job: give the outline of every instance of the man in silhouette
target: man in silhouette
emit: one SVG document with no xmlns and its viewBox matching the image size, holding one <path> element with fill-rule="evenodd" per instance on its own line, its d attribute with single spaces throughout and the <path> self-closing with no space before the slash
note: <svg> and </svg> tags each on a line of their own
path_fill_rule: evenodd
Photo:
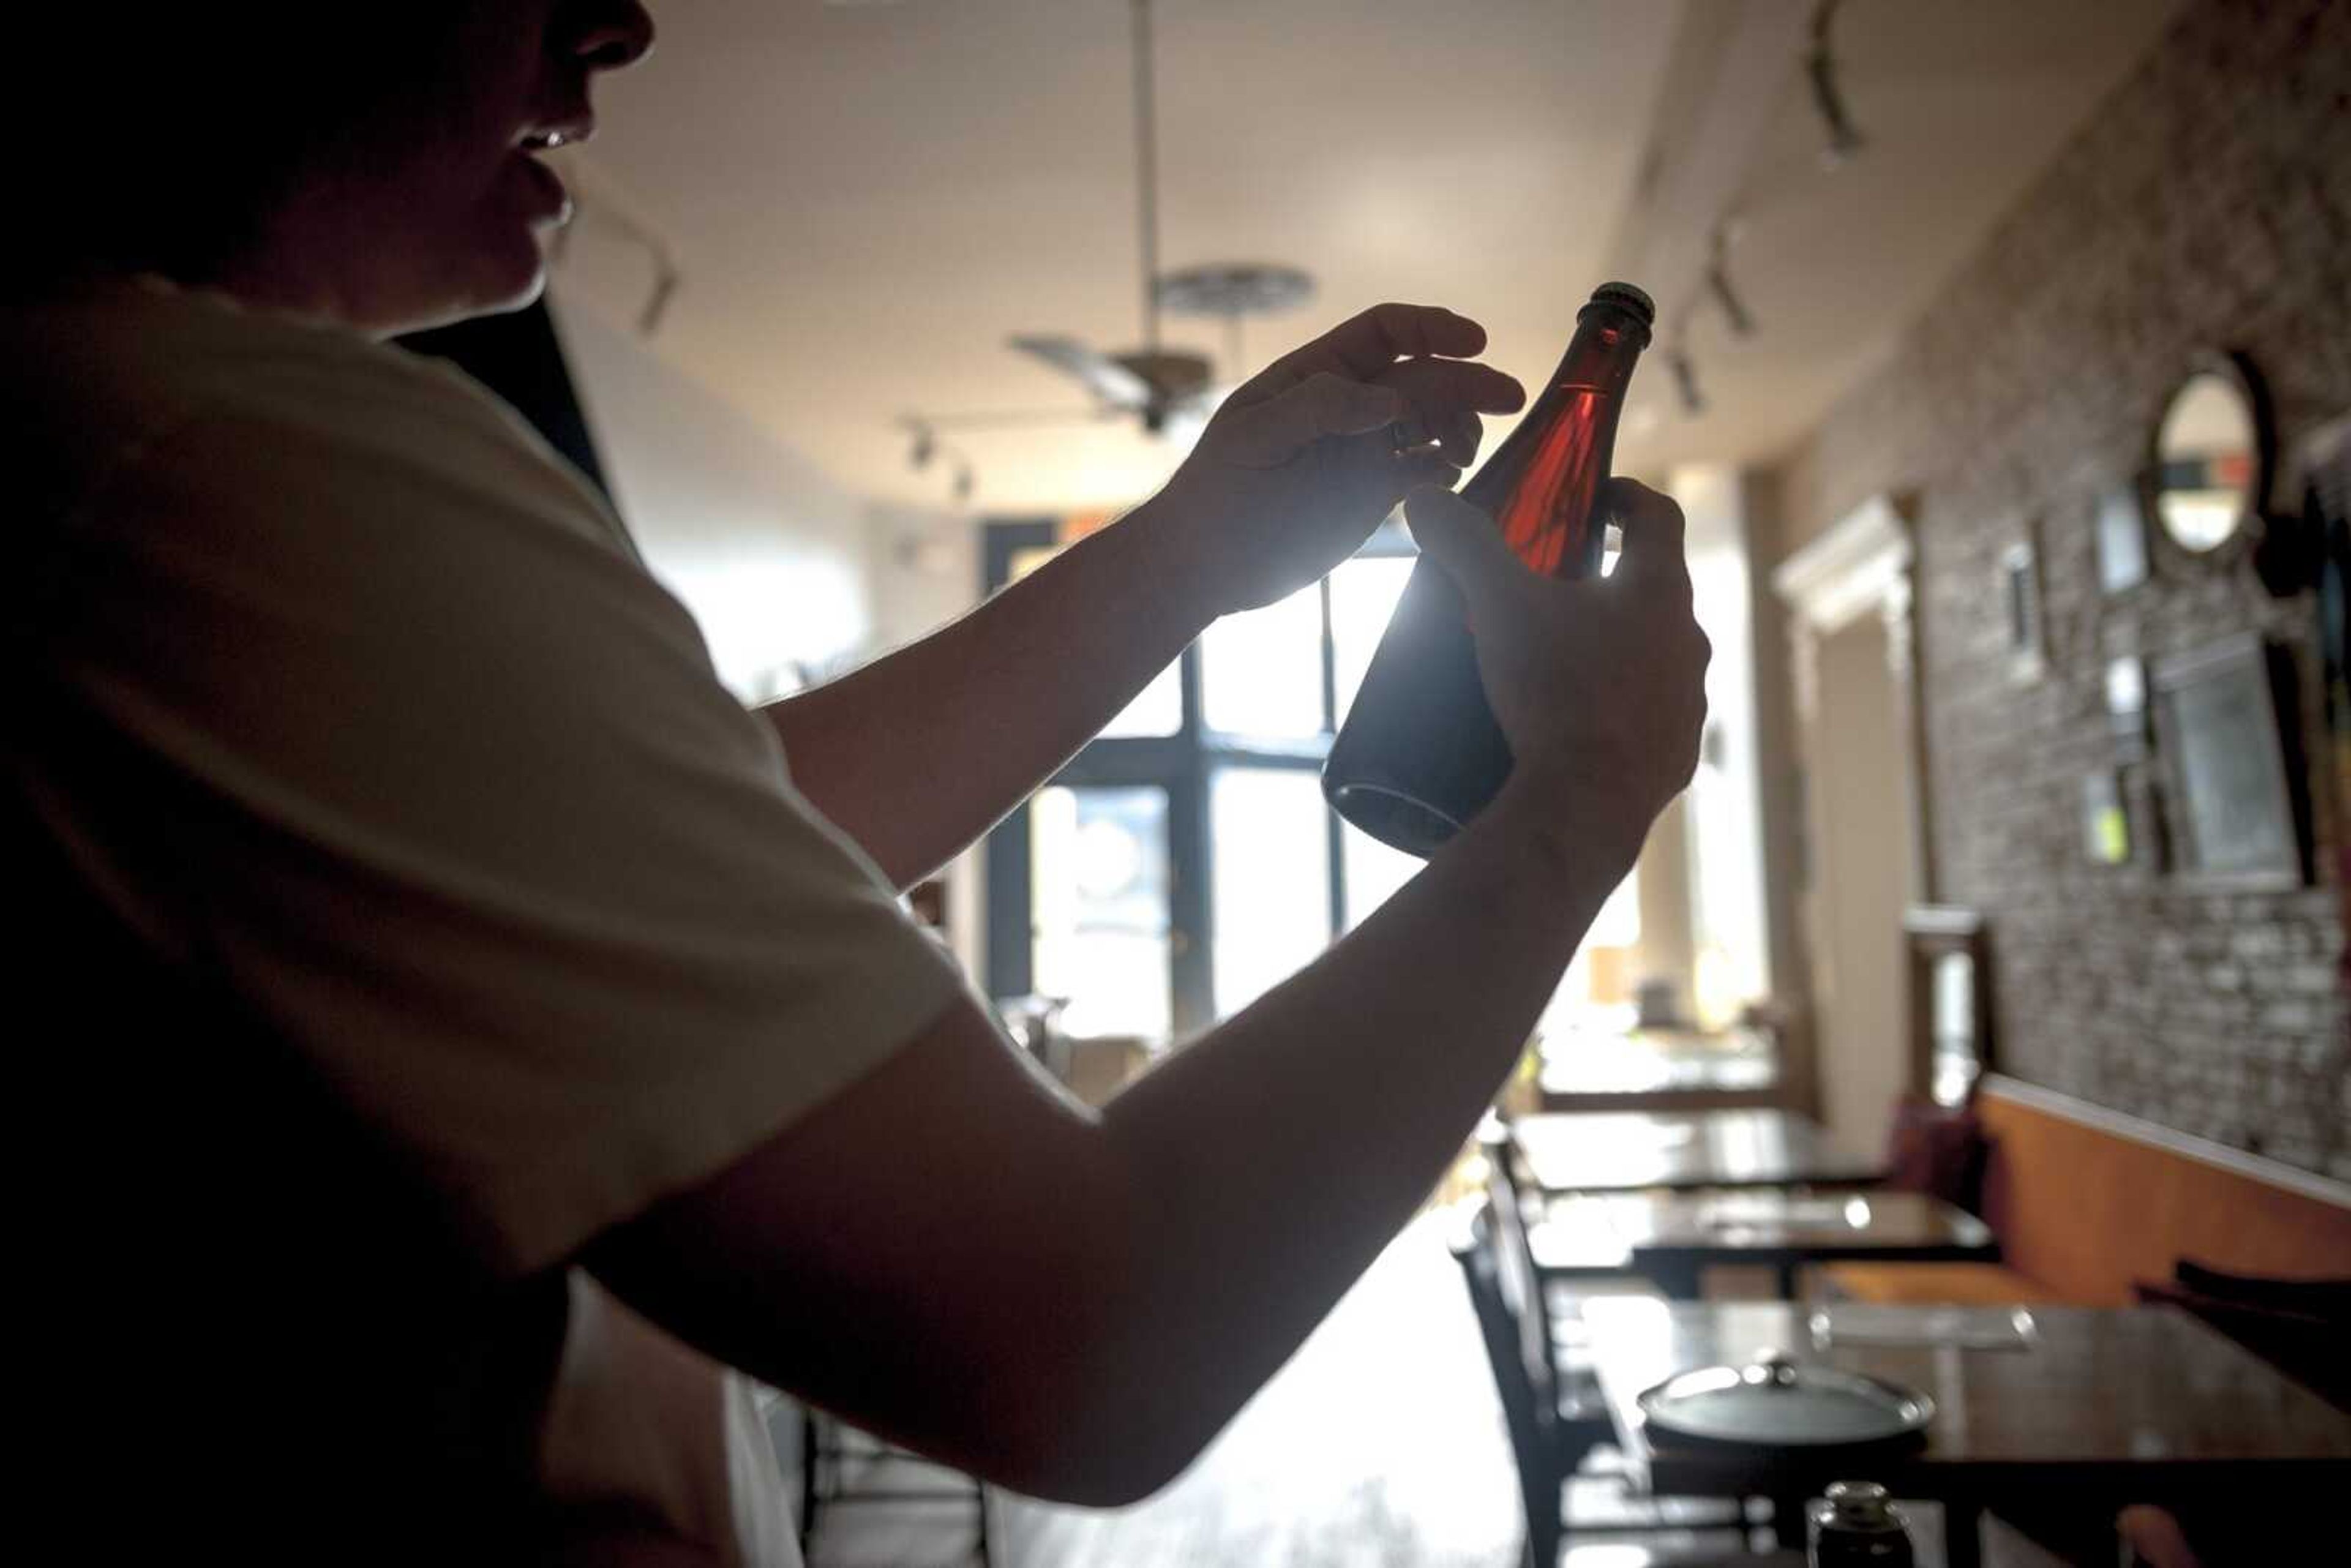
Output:
<svg viewBox="0 0 2351 1568">
<path fill-rule="evenodd" d="M 1278 361 L 1230 399 L 1165 490 L 962 621 L 847 678 L 756 713 L 727 696 L 685 612 L 647 575 L 601 497 L 484 390 L 382 340 L 532 298 L 566 195 L 538 152 L 592 131 L 591 82 L 645 54 L 653 26 L 635 0 L 426 0 L 395 7 L 128 5 L 44 16 L 19 46 L 20 70 L 70 89 L 70 115 L 21 101 L 6 110 L 24 181 L 0 351 L 12 495 L 10 895 L 17 907 L 18 1423 L 41 1449 L 18 1494 L 97 1552 L 221 1546 L 241 1562 L 532 1561 L 598 1539 L 606 1560 L 727 1560 L 742 1549 L 674 1522 L 727 1510 L 664 1404 L 713 1357 L 980 1476 L 1040 1496 L 1108 1505 L 1143 1497 L 1175 1474 L 1283 1360 L 1416 1206 L 1510 1065 L 1583 930 L 1696 761 L 1705 658 L 1671 503 L 1619 483 L 1624 561 L 1605 582 L 1538 580 L 1447 487 L 1520 389 L 1474 361 L 1484 333 L 1449 310 L 1383 305 Z M 1275 600 L 1328 571 L 1406 497 L 1416 533 L 1467 594 L 1487 685 L 1518 761 L 1506 793 L 1387 905 L 1318 961 L 1094 1112 L 1040 1078 L 896 899 L 1018 803 L 1217 615 Z M 613 1472 L 601 1533 L 550 1509 L 550 1423 L 584 1406 Z M 602 1357 L 622 1312 L 663 1331 Z"/>
</svg>

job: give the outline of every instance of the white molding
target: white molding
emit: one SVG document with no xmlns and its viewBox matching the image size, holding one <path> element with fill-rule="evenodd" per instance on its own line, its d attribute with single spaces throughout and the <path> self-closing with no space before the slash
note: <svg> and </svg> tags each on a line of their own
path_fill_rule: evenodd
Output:
<svg viewBox="0 0 2351 1568">
<path fill-rule="evenodd" d="M 1888 667 L 1901 689 L 1911 690 L 1915 651 L 1915 589 L 1907 563 L 1886 586 L 1876 606 L 1887 640 L 1886 653 Z"/>
<path fill-rule="evenodd" d="M 1787 626 L 1791 675 L 1798 718 L 1808 728 L 1817 716 L 1819 688 L 1819 665 L 1818 639 L 1804 622 L 1796 619 Z"/>
<path fill-rule="evenodd" d="M 1970 908 L 1947 905 L 1914 904 L 1906 909 L 1903 919 L 1904 930 L 1911 935 L 1964 937 L 1976 936 L 1984 929 L 1984 917 L 1979 911 Z"/>
<path fill-rule="evenodd" d="M 1779 565 L 1771 574 L 1772 588 L 1808 630 L 1818 635 L 1831 634 L 1886 602 L 1889 597 L 1904 591 L 1914 552 L 1910 527 L 1903 509 L 1891 496 L 1875 496 Z"/>
<path fill-rule="evenodd" d="M 2079 1124 L 2199 1162 L 2340 1207 L 2351 1208 L 2351 1184 L 2230 1146 L 1997 1072 L 1984 1075 L 1979 1092 L 2026 1106 Z"/>
</svg>

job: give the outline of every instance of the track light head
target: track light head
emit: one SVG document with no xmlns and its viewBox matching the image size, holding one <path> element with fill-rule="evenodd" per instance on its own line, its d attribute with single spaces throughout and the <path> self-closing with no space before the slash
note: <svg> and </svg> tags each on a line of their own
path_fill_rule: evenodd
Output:
<svg viewBox="0 0 2351 1568">
<path fill-rule="evenodd" d="M 1731 332 L 1739 338 L 1751 337 L 1755 330 L 1754 318 L 1731 285 L 1725 263 L 1719 257 L 1708 267 L 1706 279 L 1708 288 L 1721 309 Z"/>
<path fill-rule="evenodd" d="M 648 338 L 656 333 L 683 280 L 674 267 L 663 262 L 638 322 L 641 334 Z"/>
<path fill-rule="evenodd" d="M 1840 0 L 1820 0 L 1812 22 L 1812 45 L 1806 58 L 1806 68 L 1815 108 L 1823 120 L 1826 135 L 1821 156 L 1823 168 L 1834 170 L 1859 153 L 1867 142 L 1853 122 L 1839 88 L 1836 62 L 1830 32 Z"/>
<path fill-rule="evenodd" d="M 1693 361 L 1687 349 L 1677 346 L 1668 351 L 1667 362 L 1683 412 L 1687 416 L 1697 417 L 1706 411 L 1707 404 L 1698 380 Z"/>
</svg>

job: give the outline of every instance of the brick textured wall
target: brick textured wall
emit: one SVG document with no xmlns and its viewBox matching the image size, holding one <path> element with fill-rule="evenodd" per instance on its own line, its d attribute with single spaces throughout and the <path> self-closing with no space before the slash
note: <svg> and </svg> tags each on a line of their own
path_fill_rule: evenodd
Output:
<svg viewBox="0 0 2351 1568">
<path fill-rule="evenodd" d="M 2319 750 L 2318 638 L 2314 599 L 2273 600 L 2241 557 L 2217 569 L 2152 539 L 2150 581 L 2116 597 L 2101 594 L 2089 507 L 2099 489 L 2128 476 L 2190 354 L 2205 346 L 2243 349 L 2268 381 L 2284 441 L 2351 407 L 2351 5 L 2199 0 L 2091 120 L 1874 375 L 1843 400 L 1782 473 L 1790 518 L 1814 528 L 1877 492 L 1908 492 L 1917 502 L 1922 653 L 1938 895 L 1989 914 L 1996 942 L 2001 1066 L 2018 1076 L 2307 1168 L 2351 1176 L 2351 1030 L 2336 975 L 2345 936 L 2328 849 L 2336 831 L 2318 772 L 2319 886 L 2283 894 L 2208 893 L 2156 866 L 2147 850 L 2160 810 L 2145 767 L 2125 770 L 2138 858 L 2119 869 L 2093 866 L 2079 847 L 2082 778 L 2114 760 L 2103 715 L 2102 670 L 2116 655 L 2158 658 L 2252 628 L 2290 647 L 2300 666 L 2304 734 Z M 2007 669 L 1997 558 L 2029 530 L 2038 540 L 2046 605 L 2047 672 L 2019 685 Z"/>
</svg>

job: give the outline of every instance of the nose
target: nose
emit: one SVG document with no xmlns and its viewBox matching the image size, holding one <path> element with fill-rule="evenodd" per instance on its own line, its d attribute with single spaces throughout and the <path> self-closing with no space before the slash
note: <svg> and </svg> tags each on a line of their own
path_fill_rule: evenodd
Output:
<svg viewBox="0 0 2351 1568">
<path fill-rule="evenodd" d="M 640 0 L 577 0 L 565 42 L 567 51 L 594 70 L 621 70 L 640 61 L 653 47 L 656 33 L 653 18 Z"/>
</svg>

